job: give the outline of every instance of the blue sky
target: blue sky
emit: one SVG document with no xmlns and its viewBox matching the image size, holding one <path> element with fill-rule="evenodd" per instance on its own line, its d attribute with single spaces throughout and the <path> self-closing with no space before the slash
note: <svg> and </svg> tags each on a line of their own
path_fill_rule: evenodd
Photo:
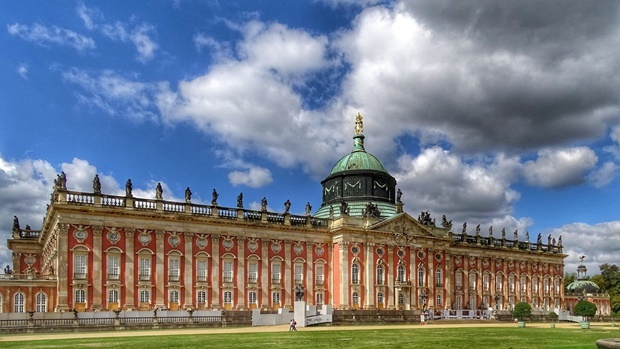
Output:
<svg viewBox="0 0 620 349">
<path fill-rule="evenodd" d="M 283 202 L 290 198 L 292 213 L 302 213 L 308 200 L 317 211 L 321 202 L 321 182 L 338 159 L 352 150 L 353 122 L 358 111 L 364 115 L 367 150 L 380 158 L 399 183 L 406 211 L 415 217 L 427 209 L 438 221 L 444 213 L 458 232 L 466 221 L 471 235 L 478 223 L 483 231 L 519 230 L 519 235 L 564 237 L 567 271 L 575 270 L 579 255 L 585 255 L 591 276 L 602 263 L 620 263 L 620 213 L 618 209 L 620 148 L 620 43 L 619 6 L 617 2 L 493 1 L 181 1 L 115 1 L 5 2 L 0 17 L 0 123 L 0 264 L 11 261 L 7 246 L 13 214 L 25 225 L 39 229 L 56 173 L 67 172 L 69 190 L 92 191 L 92 177 L 99 173 L 104 193 L 121 194 L 126 180 L 131 177 L 137 196 L 154 197 L 154 187 L 161 181 L 165 199 L 180 200 L 186 187 L 192 188 L 195 202 L 210 202 L 212 188 L 218 189 L 220 205 L 235 206 L 237 194 L 243 191 L 246 205 L 255 209 L 264 195 L 273 211 L 284 211 Z"/>
</svg>

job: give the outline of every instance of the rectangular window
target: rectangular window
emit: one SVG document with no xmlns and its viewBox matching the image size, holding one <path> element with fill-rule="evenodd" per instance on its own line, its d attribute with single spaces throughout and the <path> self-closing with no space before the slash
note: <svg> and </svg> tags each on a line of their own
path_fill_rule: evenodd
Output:
<svg viewBox="0 0 620 349">
<path fill-rule="evenodd" d="M 86 260 L 87 256 L 85 255 L 74 255 L 74 279 L 86 279 L 87 273 L 87 262 Z"/>
<path fill-rule="evenodd" d="M 514 293 L 515 291 L 515 279 L 514 275 L 510 275 L 509 278 L 509 291 L 510 293 Z"/>
<path fill-rule="evenodd" d="M 232 292 L 230 291 L 225 291 L 224 294 L 224 304 L 227 306 L 232 306 Z"/>
<path fill-rule="evenodd" d="M 323 305 L 323 293 L 319 292 L 317 293 L 316 294 L 316 305 Z"/>
<path fill-rule="evenodd" d="M 483 290 L 484 292 L 488 292 L 489 290 L 489 276 L 488 274 L 484 274 L 483 277 Z"/>
<path fill-rule="evenodd" d="M 500 294 L 503 290 L 503 279 L 502 275 L 496 275 L 496 292 L 500 292 Z"/>
<path fill-rule="evenodd" d="M 115 289 L 108 291 L 108 302 L 111 303 L 118 303 L 119 299 L 119 291 Z"/>
<path fill-rule="evenodd" d="M 549 279 L 547 278 L 546 277 L 543 281 L 544 293 L 547 294 L 550 292 L 549 285 Z"/>
<path fill-rule="evenodd" d="M 439 268 L 436 269 L 435 280 L 435 286 L 438 287 L 442 287 L 443 283 L 442 274 L 442 270 Z"/>
<path fill-rule="evenodd" d="M 171 291 L 170 290 L 169 299 L 170 303 L 178 303 L 179 301 L 179 292 L 175 290 Z"/>
<path fill-rule="evenodd" d="M 520 278 L 520 284 L 521 292 L 524 293 L 525 293 L 527 288 L 527 283 L 525 275 Z"/>
<path fill-rule="evenodd" d="M 24 313 L 25 311 L 25 297 L 23 293 L 16 293 L 14 296 L 14 312 L 17 313 Z"/>
<path fill-rule="evenodd" d="M 206 303 L 206 291 L 198 291 L 197 294 L 197 302 L 202 304 L 205 303 Z"/>
<path fill-rule="evenodd" d="M 151 260 L 150 258 L 140 257 L 139 260 L 139 280 L 150 280 L 151 270 Z"/>
<path fill-rule="evenodd" d="M 377 285 L 383 285 L 384 279 L 384 269 L 382 265 L 378 265 L 377 268 L 376 273 L 377 271 L 376 280 Z"/>
<path fill-rule="evenodd" d="M 316 285 L 324 285 L 324 266 L 322 265 L 316 265 L 315 271 Z"/>
<path fill-rule="evenodd" d="M 42 293 L 38 293 L 36 296 L 36 307 L 35 311 L 38 312 L 46 312 L 46 295 Z"/>
<path fill-rule="evenodd" d="M 84 303 L 86 302 L 85 291 L 81 289 L 79 289 L 75 291 L 75 303 Z"/>
<path fill-rule="evenodd" d="M 248 282 L 251 283 L 257 283 L 258 279 L 258 264 L 255 262 L 251 262 L 248 266 Z"/>
<path fill-rule="evenodd" d="M 462 274 L 461 272 L 457 272 L 455 275 L 455 284 L 458 290 L 462 288 Z"/>
<path fill-rule="evenodd" d="M 436 297 L 436 305 L 437 307 L 441 307 L 442 305 L 442 297 L 439 293 Z"/>
<path fill-rule="evenodd" d="M 538 294 L 538 276 L 537 278 L 536 276 L 532 278 L 532 293 L 536 294 L 537 292 Z"/>
<path fill-rule="evenodd" d="M 150 291 L 148 290 L 141 290 L 140 293 L 140 302 L 143 303 L 150 303 Z"/>
<path fill-rule="evenodd" d="M 203 282 L 207 281 L 207 261 L 205 260 L 198 260 L 196 266 L 196 273 L 197 281 L 203 281 Z"/>
<path fill-rule="evenodd" d="M 555 279 L 554 282 L 554 292 L 557 297 L 560 293 L 560 281 L 559 279 Z"/>
<path fill-rule="evenodd" d="M 112 255 L 108 255 L 107 258 L 107 275 L 109 280 L 118 280 L 120 277 L 120 256 Z"/>
<path fill-rule="evenodd" d="M 303 264 L 295 264 L 294 267 L 294 280 L 295 284 L 301 284 L 303 281 Z"/>
<path fill-rule="evenodd" d="M 250 291 L 248 296 L 249 304 L 252 305 L 257 305 L 257 293 L 254 291 Z"/>
<path fill-rule="evenodd" d="M 174 257 L 173 258 L 169 258 L 168 263 L 168 277 L 169 281 L 179 281 L 180 279 L 180 261 L 178 258 Z"/>
<path fill-rule="evenodd" d="M 469 282 L 470 290 L 475 290 L 476 286 L 476 275 L 477 274 L 473 273 L 469 275 Z"/>
<path fill-rule="evenodd" d="M 455 299 L 455 309 L 457 310 L 461 310 L 462 308 L 462 297 L 459 295 L 457 295 Z"/>
<path fill-rule="evenodd" d="M 420 267 L 419 269 L 418 267 L 418 285 L 420 286 L 424 286 L 425 284 L 425 272 L 424 268 Z M 401 279 L 400 274 L 401 272 L 400 267 L 400 265 L 398 270 L 399 276 L 399 280 L 405 281 L 404 280 L 404 268 L 403 266 L 402 271 L 403 275 Z M 431 270 L 431 274 L 432 276 L 432 272 Z"/>
<path fill-rule="evenodd" d="M 271 276 L 272 283 L 277 284 L 279 284 L 281 281 L 280 264 L 279 262 L 277 263 L 272 263 Z"/>
<path fill-rule="evenodd" d="M 351 282 L 354 284 L 359 284 L 360 278 L 359 272 L 359 268 L 358 264 L 354 263 L 351 267 Z"/>
<path fill-rule="evenodd" d="M 272 295 L 272 304 L 275 306 L 280 304 L 280 293 L 278 292 L 273 292 Z"/>
<path fill-rule="evenodd" d="M 224 261 L 223 266 L 223 281 L 229 283 L 233 282 L 233 262 L 231 261 Z"/>
</svg>

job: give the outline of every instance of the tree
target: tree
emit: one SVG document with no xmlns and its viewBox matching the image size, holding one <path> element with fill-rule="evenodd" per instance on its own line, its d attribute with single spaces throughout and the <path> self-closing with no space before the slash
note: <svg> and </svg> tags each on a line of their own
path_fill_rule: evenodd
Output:
<svg viewBox="0 0 620 349">
<path fill-rule="evenodd" d="M 515 304 L 513 312 L 513 316 L 520 321 L 523 321 L 531 316 L 531 307 L 528 303 L 524 302 L 517 302 L 519 303 Z"/>
<path fill-rule="evenodd" d="M 563 280 L 563 285 L 565 290 L 566 289 L 568 285 L 569 285 L 576 280 L 576 276 L 577 276 L 575 272 L 571 273 L 565 273 Z"/>
<path fill-rule="evenodd" d="M 594 316 L 596 314 L 597 308 L 595 304 L 590 302 L 586 300 L 580 300 L 575 306 L 574 311 L 575 315 L 579 316 L 583 316 L 587 318 Z"/>
</svg>

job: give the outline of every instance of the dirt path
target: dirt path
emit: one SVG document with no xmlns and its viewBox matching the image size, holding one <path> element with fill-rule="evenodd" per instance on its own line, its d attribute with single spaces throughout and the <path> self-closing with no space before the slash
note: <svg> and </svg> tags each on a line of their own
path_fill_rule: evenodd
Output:
<svg viewBox="0 0 620 349">
<path fill-rule="evenodd" d="M 208 334 L 237 333 L 266 332 L 284 332 L 288 331 L 288 325 L 280 325 L 276 326 L 246 327 L 216 328 L 200 328 L 178 329 L 147 330 L 137 331 L 118 331 L 55 333 L 48 334 L 41 333 L 22 335 L 24 334 L 7 335 L 0 337 L 0 342 L 9 341 L 42 340 L 60 339 L 81 338 L 98 338 L 114 336 L 123 337 L 156 336 Z M 298 327 L 298 331 L 327 331 L 350 330 L 399 329 L 410 329 L 414 330 L 427 328 L 486 327 L 517 327 L 516 323 L 452 323 L 440 321 L 428 323 L 424 325 L 375 325 L 343 326 L 318 326 L 302 328 Z M 566 329 L 578 329 L 580 324 L 574 323 L 557 323 L 555 328 Z M 617 327 L 612 327 L 608 324 L 604 323 L 591 323 L 591 328 L 617 330 Z M 549 323 L 527 323 L 527 327 L 532 328 L 549 328 Z"/>
</svg>

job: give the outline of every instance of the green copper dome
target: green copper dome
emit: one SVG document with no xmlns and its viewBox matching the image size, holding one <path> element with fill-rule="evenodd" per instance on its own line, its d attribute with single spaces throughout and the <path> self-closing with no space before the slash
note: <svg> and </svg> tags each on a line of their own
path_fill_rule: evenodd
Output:
<svg viewBox="0 0 620 349">
<path fill-rule="evenodd" d="M 356 135 L 354 138 L 354 148 L 352 152 L 339 160 L 331 170 L 330 175 L 345 171 L 362 170 L 378 171 L 387 173 L 387 171 L 379 160 L 373 155 L 366 152 L 363 145 L 364 135 Z"/>
<path fill-rule="evenodd" d="M 591 281 L 587 280 L 576 280 L 571 283 L 566 287 L 567 291 L 577 293 L 583 293 L 581 292 L 590 293 L 598 293 L 600 290 L 599 286 L 595 283 Z"/>
</svg>

